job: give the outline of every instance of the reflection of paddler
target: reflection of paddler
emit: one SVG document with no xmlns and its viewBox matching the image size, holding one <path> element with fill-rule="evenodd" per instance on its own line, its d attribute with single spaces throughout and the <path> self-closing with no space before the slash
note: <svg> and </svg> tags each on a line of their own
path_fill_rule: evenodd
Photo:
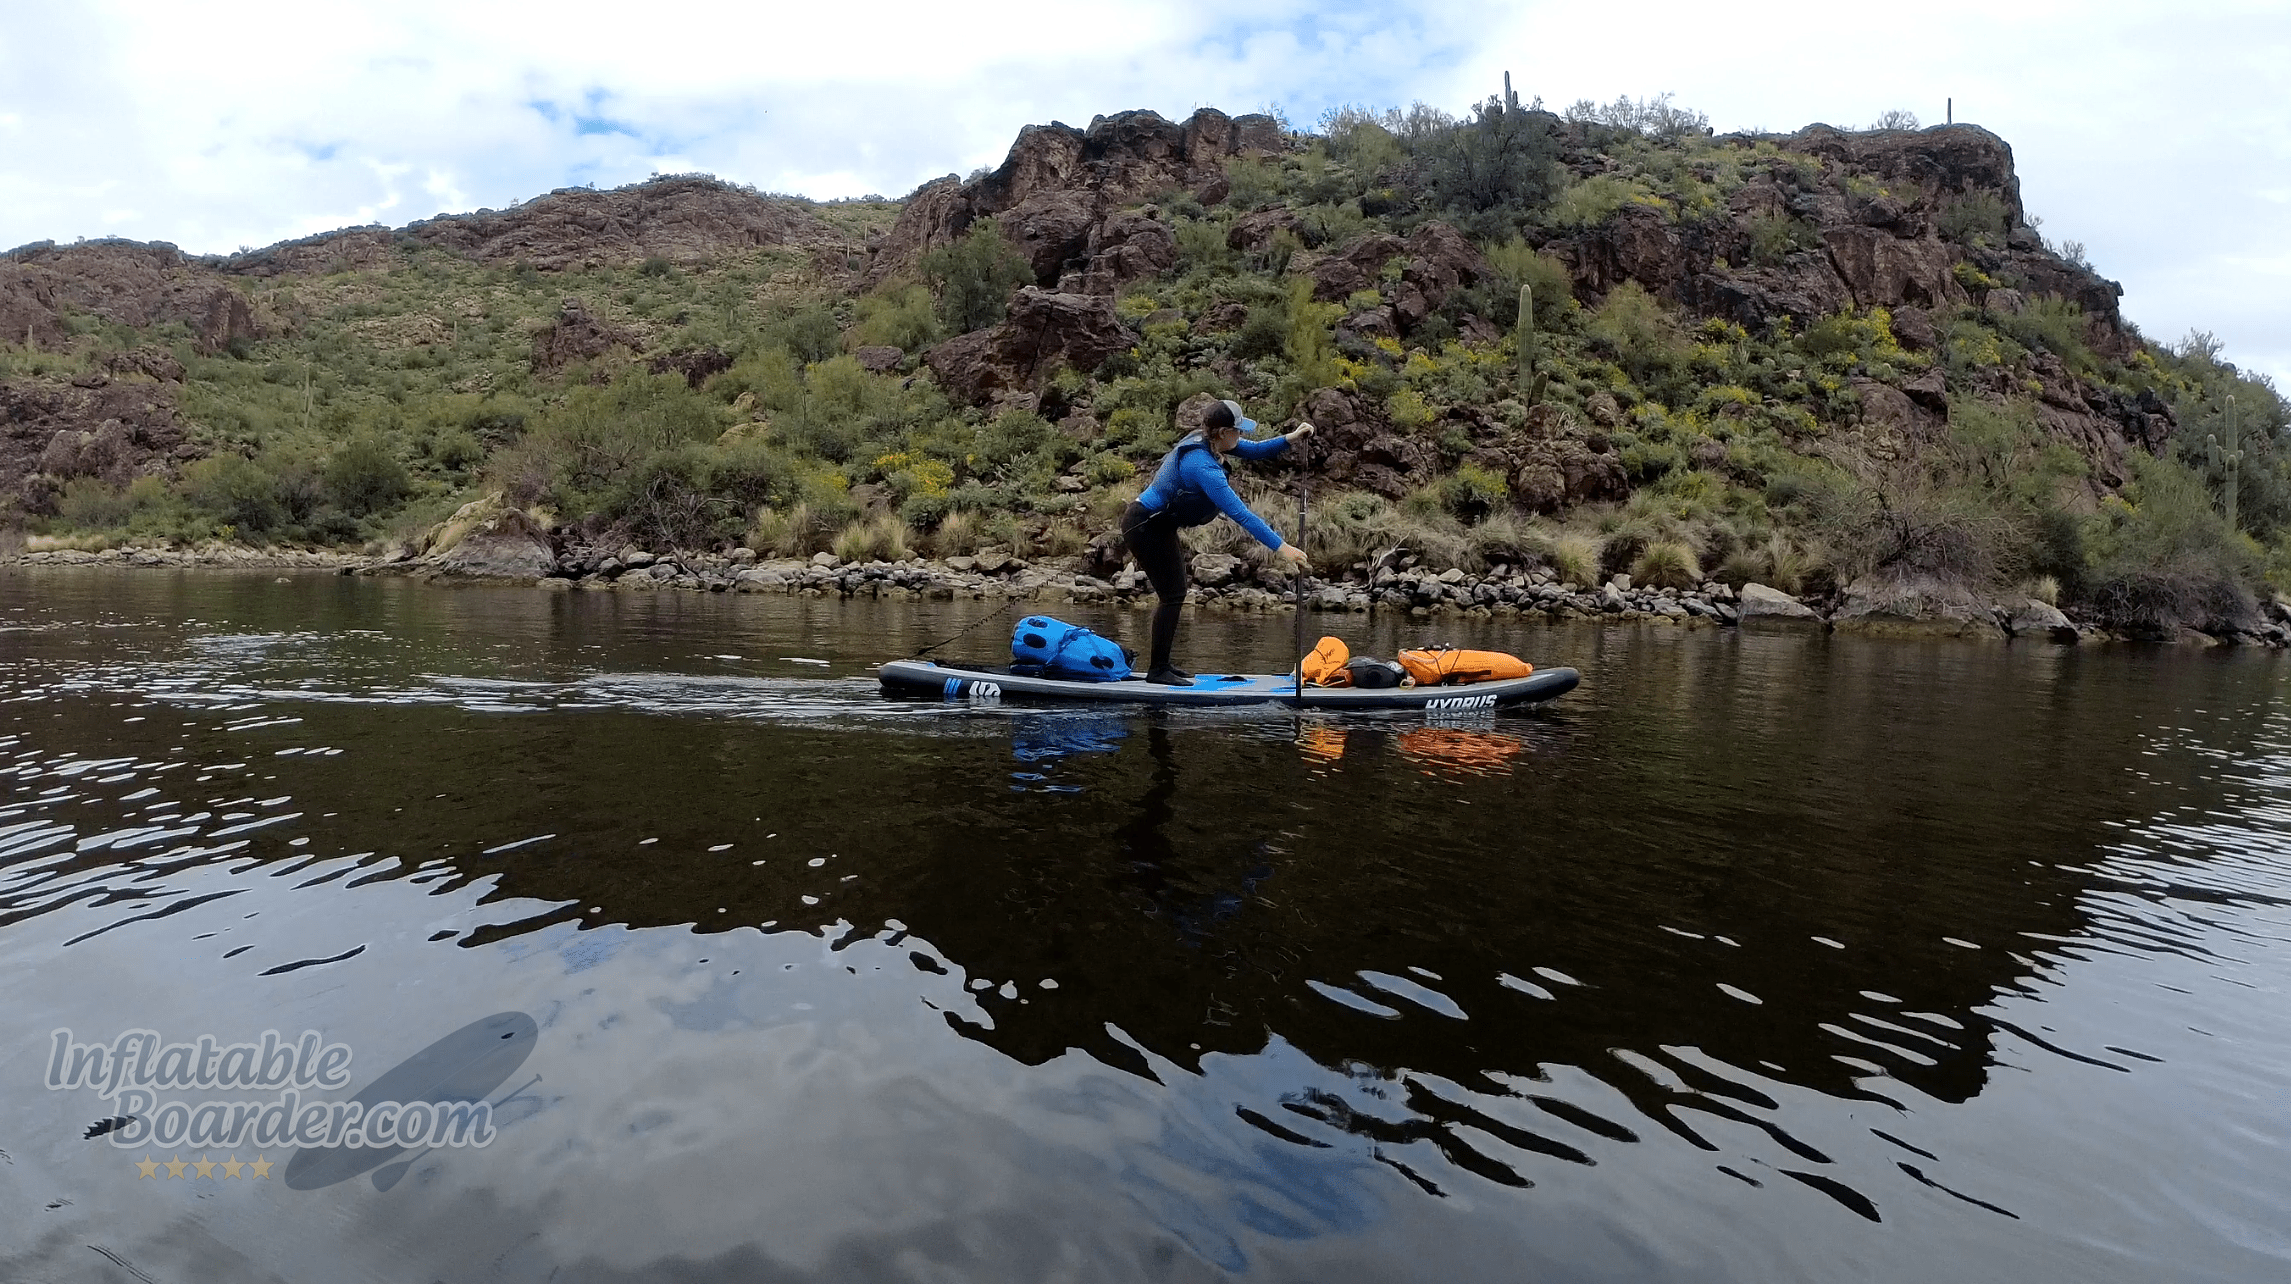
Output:
<svg viewBox="0 0 2291 1284">
<path fill-rule="evenodd" d="M 1454 773 L 1483 776 L 1508 774 L 1516 757 L 1524 751 L 1524 743 L 1516 737 L 1501 732 L 1423 726 L 1398 736 L 1397 747 L 1402 756 L 1410 762 Z"/>
</svg>

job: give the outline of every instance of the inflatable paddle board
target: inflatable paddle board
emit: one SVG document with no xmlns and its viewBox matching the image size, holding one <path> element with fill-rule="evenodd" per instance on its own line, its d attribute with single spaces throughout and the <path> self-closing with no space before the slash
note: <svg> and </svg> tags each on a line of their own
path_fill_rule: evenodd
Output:
<svg viewBox="0 0 2291 1284">
<path fill-rule="evenodd" d="M 1186 688 L 1151 684 L 1139 677 L 1115 682 L 1093 682 L 1017 674 L 1004 667 L 902 659 L 884 664 L 878 674 L 885 694 L 987 704 L 1004 701 L 1133 703 L 1191 707 L 1243 705 L 1265 703 L 1300 704 L 1293 674 L 1198 674 Z M 1578 685 L 1578 671 L 1564 667 L 1537 671 L 1523 678 L 1466 684 L 1377 689 L 1305 687 L 1301 705 L 1321 709 L 1408 709 L 1461 713 L 1534 706 L 1553 700 Z"/>
</svg>

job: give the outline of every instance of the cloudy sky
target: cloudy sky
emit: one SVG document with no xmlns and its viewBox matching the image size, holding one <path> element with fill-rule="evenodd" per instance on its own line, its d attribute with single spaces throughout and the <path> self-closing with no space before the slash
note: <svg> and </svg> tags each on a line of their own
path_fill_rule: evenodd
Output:
<svg viewBox="0 0 2291 1284">
<path fill-rule="evenodd" d="M 997 162 L 1020 125 L 1146 106 L 1176 118 L 1202 104 L 1236 113 L 1275 105 L 1301 125 L 1336 103 L 1465 105 L 1498 87 L 1503 72 L 1550 104 L 1669 91 L 1725 129 L 1865 124 L 1889 108 L 1983 124 L 2013 144 L 2028 206 L 2054 241 L 2081 240 L 2102 272 L 2124 283 L 2124 312 L 2158 340 L 2212 330 L 2230 358 L 2291 386 L 2291 2 L 1934 1 L 1910 8 L 1788 2 L 1756 6 L 1645 0 L 1629 7 L 1464 0 L 1226 4 L 1100 0 L 995 4 L 594 3 L 496 5 L 470 0 L 199 3 L 194 0 L 0 0 L 0 245 L 114 235 L 222 252 L 341 226 L 507 204 L 563 185 L 613 185 L 687 169 L 812 197 L 905 193 L 927 178 Z"/>
</svg>

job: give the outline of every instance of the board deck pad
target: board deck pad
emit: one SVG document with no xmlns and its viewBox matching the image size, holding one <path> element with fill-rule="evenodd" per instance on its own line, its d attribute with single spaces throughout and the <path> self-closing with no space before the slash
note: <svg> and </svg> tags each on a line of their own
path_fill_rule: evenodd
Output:
<svg viewBox="0 0 2291 1284">
<path fill-rule="evenodd" d="M 1274 703 L 1333 709 L 1421 709 L 1431 712 L 1466 712 L 1537 705 L 1564 695 L 1578 684 L 1579 674 L 1572 668 L 1540 669 L 1524 678 L 1466 684 L 1375 689 L 1306 686 L 1300 702 L 1293 674 L 1197 673 L 1191 686 L 1179 687 L 1149 683 L 1138 677 L 1116 682 L 1082 681 L 1016 673 L 1006 666 L 901 659 L 881 666 L 879 678 L 885 693 L 972 703 L 1012 701 L 1130 703 L 1181 706 L 1227 706 Z"/>
</svg>

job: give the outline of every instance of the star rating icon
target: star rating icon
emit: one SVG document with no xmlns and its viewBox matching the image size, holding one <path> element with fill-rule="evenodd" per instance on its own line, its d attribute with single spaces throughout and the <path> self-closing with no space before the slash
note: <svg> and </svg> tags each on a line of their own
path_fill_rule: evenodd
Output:
<svg viewBox="0 0 2291 1284">
<path fill-rule="evenodd" d="M 239 1161 L 233 1153 L 226 1161 L 214 1161 L 204 1154 L 194 1161 L 183 1161 L 177 1154 L 168 1161 L 153 1161 L 148 1154 L 135 1164 L 139 1178 L 157 1178 L 161 1168 L 167 1169 L 167 1178 L 184 1178 L 188 1175 L 216 1181 L 216 1169 L 220 1167 L 222 1179 L 238 1179 L 244 1174 L 248 1179 L 269 1179 L 273 1164 L 259 1154 L 255 1161 Z"/>
</svg>

